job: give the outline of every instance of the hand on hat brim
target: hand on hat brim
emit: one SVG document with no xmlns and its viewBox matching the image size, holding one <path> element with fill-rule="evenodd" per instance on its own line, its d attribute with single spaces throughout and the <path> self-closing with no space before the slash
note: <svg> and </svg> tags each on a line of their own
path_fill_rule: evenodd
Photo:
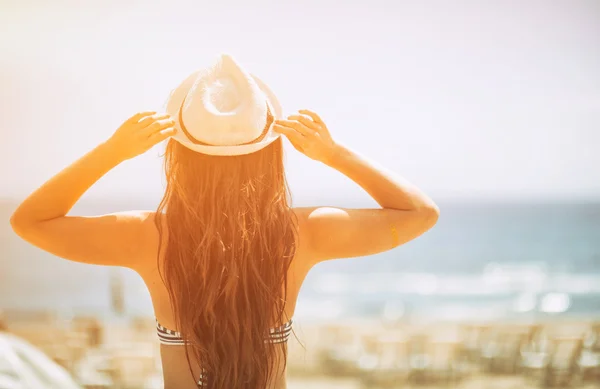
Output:
<svg viewBox="0 0 600 389">
<path fill-rule="evenodd" d="M 334 151 L 336 145 L 331 136 L 327 127 L 321 118 L 314 112 L 307 110 L 300 110 L 298 114 L 288 116 L 287 120 L 275 120 L 273 124 L 273 130 L 286 136 L 294 148 L 312 159 L 325 162 L 329 159 Z"/>
<path fill-rule="evenodd" d="M 127 120 L 120 126 L 106 143 L 112 148 L 114 153 L 124 160 L 130 159 L 147 151 L 155 145 L 176 134 L 175 121 L 167 114 L 158 114 L 152 111 L 138 113 L 134 115 Z"/>
</svg>

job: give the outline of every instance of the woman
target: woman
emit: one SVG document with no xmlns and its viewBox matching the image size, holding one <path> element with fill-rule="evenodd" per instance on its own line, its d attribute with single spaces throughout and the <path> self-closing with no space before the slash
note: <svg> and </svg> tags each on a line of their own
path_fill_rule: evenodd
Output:
<svg viewBox="0 0 600 389">
<path fill-rule="evenodd" d="M 324 121 L 315 113 L 304 109 L 284 119 L 277 98 L 260 79 L 245 72 L 232 57 L 223 54 L 214 66 L 195 72 L 171 93 L 165 114 L 140 112 L 123 123 L 113 136 L 44 184 L 22 203 L 11 218 L 12 227 L 23 239 L 53 254 L 73 261 L 131 268 L 142 277 L 149 290 L 155 311 L 166 388 L 285 388 L 286 348 L 299 289 L 309 270 L 319 262 L 337 258 L 364 256 L 389 250 L 420 235 L 437 223 L 438 209 L 432 200 L 417 188 L 334 141 Z M 75 203 L 102 176 L 123 161 L 135 157 L 169 137 L 165 152 L 166 191 L 157 211 L 136 211 L 91 217 L 66 216 Z M 333 207 L 290 208 L 288 201 L 280 133 L 284 135 L 298 151 L 348 176 L 368 192 L 380 205 L 380 209 L 345 209 Z"/>
</svg>

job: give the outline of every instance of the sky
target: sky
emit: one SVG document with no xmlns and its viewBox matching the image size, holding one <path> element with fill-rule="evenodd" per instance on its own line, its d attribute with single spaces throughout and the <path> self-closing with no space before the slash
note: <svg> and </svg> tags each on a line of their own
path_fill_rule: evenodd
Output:
<svg viewBox="0 0 600 389">
<path fill-rule="evenodd" d="M 379 0 L 238 1 L 65 1 L 0 1 L 0 135 L 0 197 L 22 198 L 63 168 L 109 137 L 123 121 L 139 110 L 163 110 L 168 93 L 193 71 L 212 64 L 221 52 L 231 54 L 250 72 L 259 76 L 275 91 L 287 114 L 303 108 L 314 110 L 324 119 L 334 139 L 412 181 L 435 199 L 600 199 L 600 3 L 596 0 L 383 1 Z M 358 186 L 334 170 L 301 155 L 286 141 L 286 169 L 295 202 L 371 201 Z M 160 145 L 143 155 L 113 169 L 85 195 L 90 198 L 138 198 L 157 202 L 163 191 Z"/>
</svg>

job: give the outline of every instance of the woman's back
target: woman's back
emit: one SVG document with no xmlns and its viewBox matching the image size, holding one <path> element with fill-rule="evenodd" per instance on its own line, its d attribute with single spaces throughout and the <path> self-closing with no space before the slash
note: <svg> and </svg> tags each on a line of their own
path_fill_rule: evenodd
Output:
<svg viewBox="0 0 600 389">
<path fill-rule="evenodd" d="M 198 365 L 198 361 L 192 361 L 194 374 L 191 376 L 184 348 L 177 332 L 177 320 L 174 316 L 168 289 L 162 280 L 158 264 L 166 260 L 163 254 L 156 260 L 158 254 L 160 235 L 154 224 L 147 223 L 146 228 L 148 229 L 146 243 L 148 257 L 135 271 L 140 275 L 148 289 L 151 298 L 157 325 L 157 337 L 161 342 L 160 350 L 165 388 L 188 388 L 193 389 L 198 387 L 198 381 L 195 377 L 200 377 L 202 367 Z M 309 270 L 306 248 L 299 243 L 303 240 L 301 231 L 299 231 L 298 248 L 287 273 L 287 285 L 282 287 L 282 295 L 286 295 L 285 317 L 293 318 L 299 291 L 304 280 Z M 285 370 L 285 361 L 288 356 L 283 347 L 275 347 L 273 351 L 277 354 L 273 368 L 273 376 L 268 384 L 268 389 L 286 389 Z M 292 333 L 293 319 L 286 323 L 272 323 L 270 330 L 272 343 L 286 342 L 293 337 Z M 148 218 L 153 218 L 157 214 L 149 214 Z"/>
</svg>

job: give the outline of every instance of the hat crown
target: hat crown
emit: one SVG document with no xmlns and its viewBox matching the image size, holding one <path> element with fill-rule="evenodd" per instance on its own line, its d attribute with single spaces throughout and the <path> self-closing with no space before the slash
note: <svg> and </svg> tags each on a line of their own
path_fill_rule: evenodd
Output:
<svg viewBox="0 0 600 389">
<path fill-rule="evenodd" d="M 196 71 L 189 76 L 171 93 L 167 102 L 166 111 L 175 121 L 176 133 L 172 138 L 186 147 L 201 153 L 216 155 L 241 155 L 258 151 L 279 138 L 279 134 L 273 131 L 271 127 L 267 127 L 269 115 L 277 119 L 282 117 L 282 107 L 272 90 L 259 78 L 245 71 L 231 55 L 221 54 L 214 65 Z"/>
<path fill-rule="evenodd" d="M 179 109 L 179 123 L 191 142 L 219 146 L 230 146 L 248 143 L 258 138 L 262 133 L 267 123 L 267 99 L 250 74 L 245 72 L 231 55 L 222 55 L 215 65 L 198 72 Z"/>
</svg>

